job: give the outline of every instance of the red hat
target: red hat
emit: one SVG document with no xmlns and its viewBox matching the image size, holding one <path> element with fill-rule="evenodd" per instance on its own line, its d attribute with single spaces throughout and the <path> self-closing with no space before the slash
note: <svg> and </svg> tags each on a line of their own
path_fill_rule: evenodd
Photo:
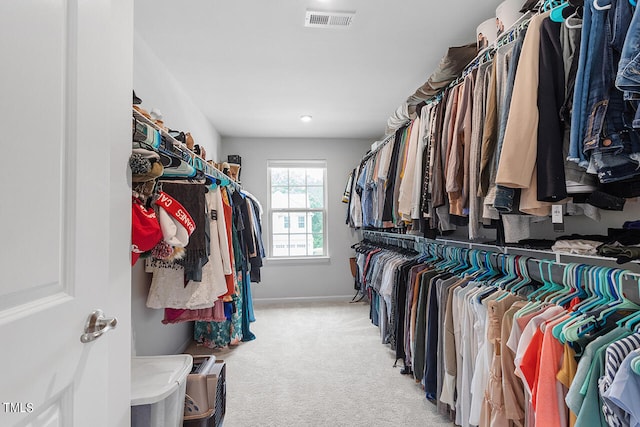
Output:
<svg viewBox="0 0 640 427">
<path fill-rule="evenodd" d="M 159 208 L 158 213 L 158 222 L 163 233 L 164 241 L 175 247 L 185 247 L 188 245 L 190 236 L 196 228 L 195 222 L 185 208 L 175 199 L 166 193 L 159 192 L 158 197 L 155 203 Z"/>
<path fill-rule="evenodd" d="M 155 213 L 153 209 L 147 209 L 134 197 L 132 205 L 132 241 L 131 248 L 132 256 L 131 260 L 133 266 L 141 254 L 150 250 L 159 242 L 163 239 L 163 235 Z"/>
</svg>

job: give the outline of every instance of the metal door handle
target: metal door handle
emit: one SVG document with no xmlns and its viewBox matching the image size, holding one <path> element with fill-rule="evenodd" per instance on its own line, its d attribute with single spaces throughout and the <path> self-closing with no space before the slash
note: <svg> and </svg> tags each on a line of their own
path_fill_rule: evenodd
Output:
<svg viewBox="0 0 640 427">
<path fill-rule="evenodd" d="M 104 317 L 104 313 L 99 308 L 89 315 L 84 329 L 85 333 L 81 335 L 80 339 L 82 343 L 87 343 L 95 340 L 100 337 L 105 333 L 117 326 L 117 318 L 108 318 Z"/>
</svg>

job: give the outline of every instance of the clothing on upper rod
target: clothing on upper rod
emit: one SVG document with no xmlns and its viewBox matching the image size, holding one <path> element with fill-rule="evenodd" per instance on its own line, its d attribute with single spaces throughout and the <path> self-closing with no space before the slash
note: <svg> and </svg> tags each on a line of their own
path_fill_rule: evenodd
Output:
<svg viewBox="0 0 640 427">
<path fill-rule="evenodd" d="M 552 204 L 562 204 L 567 214 L 585 215 L 594 220 L 599 220 L 599 209 L 622 210 L 626 199 L 640 195 L 640 133 L 631 126 L 639 102 L 633 98 L 633 87 L 625 86 L 625 93 L 611 85 L 607 94 L 589 89 L 598 75 L 596 59 L 601 55 L 635 63 L 631 58 L 639 54 L 626 44 L 627 36 L 635 34 L 637 12 L 632 14 L 626 1 L 612 2 L 612 9 L 597 12 L 597 19 L 588 13 L 582 29 L 572 29 L 549 19 L 549 12 L 533 15 L 526 27 L 520 22 L 515 42 L 497 47 L 492 61 L 475 67 L 456 86 L 443 90 L 440 102 L 423 104 L 419 116 L 408 125 L 397 130 L 393 139 L 363 160 L 352 181 L 349 204 L 349 220 L 352 227 L 407 228 L 418 234 L 453 231 L 460 225 L 468 226 L 470 239 L 478 238 L 482 226 L 494 226 L 502 220 L 506 243 L 514 243 L 531 237 L 531 224 L 548 219 Z M 598 132 L 599 146 L 593 150 L 581 151 L 585 156 L 592 152 L 589 169 L 570 160 L 575 132 L 584 133 L 573 124 L 590 116 L 583 107 L 586 93 L 601 100 L 605 94 L 612 101 L 607 108 L 607 120 Z M 600 36 L 589 30 L 590 22 L 606 25 L 615 18 L 617 22 L 614 47 L 605 49 Z M 615 70 L 610 70 L 606 81 L 613 82 L 616 76 Z"/>
</svg>

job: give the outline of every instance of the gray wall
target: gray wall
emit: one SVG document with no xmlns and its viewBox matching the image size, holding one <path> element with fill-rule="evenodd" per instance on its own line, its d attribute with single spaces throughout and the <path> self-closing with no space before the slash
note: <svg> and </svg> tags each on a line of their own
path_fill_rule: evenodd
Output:
<svg viewBox="0 0 640 427">
<path fill-rule="evenodd" d="M 165 125 L 172 129 L 191 132 L 196 144 L 203 146 L 207 152 L 207 160 L 211 159 L 215 160 L 219 157 L 220 136 L 212 124 L 186 93 L 182 86 L 168 70 L 156 54 L 148 46 L 142 37 L 136 31 L 134 39 L 134 61 L 133 80 L 135 93 L 143 100 L 142 107 L 149 111 L 154 108 L 161 111 Z"/>
<path fill-rule="evenodd" d="M 348 298 L 354 294 L 352 277 L 348 260 L 354 251 L 349 247 L 359 240 L 359 236 L 345 225 L 346 205 L 340 201 L 349 174 L 370 147 L 372 140 L 350 139 L 290 139 L 223 138 L 221 146 L 222 159 L 231 154 L 239 154 L 242 158 L 241 179 L 243 188 L 255 195 L 267 210 L 267 160 L 327 160 L 328 228 L 328 246 L 329 260 L 318 262 L 265 260 L 262 270 L 262 283 L 252 285 L 252 293 L 257 303 L 261 300 Z M 265 214 L 262 221 L 266 237 L 269 229 L 269 221 Z"/>
<path fill-rule="evenodd" d="M 164 310 L 146 308 L 146 301 L 151 281 L 151 275 L 144 272 L 144 260 L 140 260 L 132 267 L 131 276 L 131 311 L 133 334 L 133 348 L 135 356 L 148 356 L 181 353 L 192 340 L 193 322 L 165 325 L 161 323 L 164 316 Z"/>
</svg>

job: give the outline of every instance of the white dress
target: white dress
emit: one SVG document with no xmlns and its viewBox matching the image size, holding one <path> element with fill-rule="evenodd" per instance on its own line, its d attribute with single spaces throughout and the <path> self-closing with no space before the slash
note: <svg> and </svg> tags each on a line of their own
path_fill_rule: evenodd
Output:
<svg viewBox="0 0 640 427">
<path fill-rule="evenodd" d="M 218 298 L 227 293 L 225 274 L 231 274 L 232 270 L 226 227 L 220 190 L 217 188 L 208 192 L 205 196 L 207 204 L 207 217 L 210 227 L 210 254 L 208 262 L 202 267 L 202 282 L 190 281 L 184 286 L 184 268 L 178 264 L 152 260 L 146 262 L 146 272 L 154 273 L 146 304 L 150 308 L 160 309 L 165 308 L 188 309 L 199 309 L 212 307 Z"/>
</svg>

